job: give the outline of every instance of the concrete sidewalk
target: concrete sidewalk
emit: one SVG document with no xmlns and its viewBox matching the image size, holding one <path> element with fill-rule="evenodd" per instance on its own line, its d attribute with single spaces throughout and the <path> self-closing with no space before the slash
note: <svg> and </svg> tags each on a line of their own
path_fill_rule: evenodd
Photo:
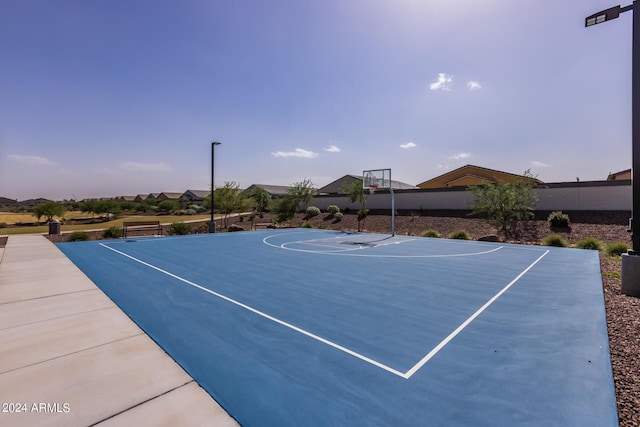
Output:
<svg viewBox="0 0 640 427">
<path fill-rule="evenodd" d="M 161 426 L 237 426 L 236 422 L 178 365 L 136 325 L 49 241 L 41 235 L 9 236 L 6 248 L 0 250 L 0 409 L 0 425 L 13 426 L 129 426 L 134 425 Z"/>
</svg>

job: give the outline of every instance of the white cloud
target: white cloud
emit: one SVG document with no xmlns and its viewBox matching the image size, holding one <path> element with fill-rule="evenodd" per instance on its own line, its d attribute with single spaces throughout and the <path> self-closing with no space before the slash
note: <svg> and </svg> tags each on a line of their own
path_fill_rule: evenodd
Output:
<svg viewBox="0 0 640 427">
<path fill-rule="evenodd" d="M 317 153 L 299 148 L 297 148 L 291 152 L 285 152 L 281 151 L 271 153 L 275 157 L 293 157 L 310 158 L 314 158 L 318 156 L 318 153 Z"/>
<path fill-rule="evenodd" d="M 171 171 L 171 167 L 164 163 L 143 163 L 127 161 L 120 164 L 120 168 L 128 171 L 151 172 L 164 172 Z"/>
<path fill-rule="evenodd" d="M 472 91 L 481 89 L 482 87 L 478 82 L 474 81 L 469 81 L 467 84 L 468 89 Z"/>
<path fill-rule="evenodd" d="M 552 165 L 547 164 L 537 161 L 531 161 L 530 163 L 531 167 L 549 167 Z"/>
<path fill-rule="evenodd" d="M 418 145 L 413 142 L 406 142 L 408 143 L 401 144 L 400 147 L 404 149 L 409 149 L 414 148 Z"/>
<path fill-rule="evenodd" d="M 451 85 L 453 77 L 452 75 L 448 75 L 445 73 L 439 73 L 438 76 L 437 81 L 430 84 L 430 90 L 450 90 Z"/>
<path fill-rule="evenodd" d="M 340 148 L 334 145 L 332 145 L 324 149 L 325 151 L 330 152 L 337 153 L 335 152 L 340 152 L 341 150 Z"/>
<path fill-rule="evenodd" d="M 55 163 L 46 158 L 37 156 L 29 155 L 12 154 L 7 156 L 9 159 L 23 164 L 39 166 L 55 166 Z"/>
<path fill-rule="evenodd" d="M 459 160 L 463 159 L 468 158 L 472 155 L 471 154 L 470 152 L 462 152 L 449 157 L 448 158 L 448 159 L 455 160 Z"/>
</svg>

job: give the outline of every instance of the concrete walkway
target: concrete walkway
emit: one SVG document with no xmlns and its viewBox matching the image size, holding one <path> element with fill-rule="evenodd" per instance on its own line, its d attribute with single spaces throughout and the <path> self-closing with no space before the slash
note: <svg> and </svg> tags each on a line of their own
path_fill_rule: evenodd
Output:
<svg viewBox="0 0 640 427">
<path fill-rule="evenodd" d="M 0 250 L 0 405 L 0 426 L 134 426 L 237 426 L 236 422 L 178 365 L 136 325 L 48 240 L 41 235 L 9 236 L 6 248 Z"/>
</svg>

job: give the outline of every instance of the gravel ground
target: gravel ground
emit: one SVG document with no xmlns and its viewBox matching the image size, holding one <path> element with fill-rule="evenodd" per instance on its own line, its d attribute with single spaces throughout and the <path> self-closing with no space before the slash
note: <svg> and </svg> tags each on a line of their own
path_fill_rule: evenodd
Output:
<svg viewBox="0 0 640 427">
<path fill-rule="evenodd" d="M 620 277 L 621 261 L 619 257 L 613 258 L 601 252 L 600 258 L 611 355 L 618 407 L 620 425 L 624 427 L 640 426 L 640 299 L 627 296 L 620 292 L 621 281 Z M 559 234 L 572 245 L 586 237 L 594 237 L 606 244 L 624 242 L 631 244 L 625 219 L 604 220 L 599 218 L 571 224 L 571 230 L 551 230 L 545 220 L 529 221 L 523 226 L 518 240 L 499 238 L 516 243 L 539 244 L 544 237 L 551 234 Z M 473 239 L 496 233 L 495 229 L 483 220 L 459 216 L 432 216 L 402 215 L 396 217 L 396 235 L 419 235 L 423 230 L 434 229 L 444 236 L 454 231 L 466 230 Z M 358 230 L 357 218 L 352 214 L 346 214 L 341 222 L 336 221 L 325 213 L 309 221 L 316 228 L 325 228 L 345 230 Z M 362 230 L 389 234 L 391 230 L 391 217 L 387 215 L 369 215 L 362 225 Z M 228 224 L 235 224 L 249 230 L 251 225 L 247 218 L 231 218 Z M 295 227 L 300 226 L 304 221 L 303 215 L 298 215 L 287 225 Z M 265 214 L 264 218 L 254 219 L 258 223 L 267 223 L 274 219 L 272 215 Z M 193 230 L 206 231 L 206 224 L 193 224 Z M 66 236 L 51 236 L 51 240 L 58 241 L 64 240 Z M 92 232 L 92 239 L 100 238 L 101 232 Z M 218 226 L 222 227 L 222 221 L 218 221 Z"/>
</svg>

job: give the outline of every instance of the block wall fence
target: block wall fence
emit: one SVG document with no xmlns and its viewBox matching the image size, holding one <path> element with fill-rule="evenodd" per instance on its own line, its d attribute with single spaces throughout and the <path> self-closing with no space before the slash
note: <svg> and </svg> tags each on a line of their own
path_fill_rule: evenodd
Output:
<svg viewBox="0 0 640 427">
<path fill-rule="evenodd" d="M 572 211 L 632 211 L 632 188 L 630 179 L 618 181 L 599 181 L 546 184 L 533 188 L 538 200 L 535 207 L 536 211 L 551 211 L 555 210 Z M 396 210 L 418 211 L 423 210 L 469 210 L 469 204 L 473 197 L 464 187 L 444 190 L 436 189 L 394 190 Z M 346 196 L 340 195 L 319 195 L 314 197 L 310 204 L 324 210 L 330 205 L 336 205 L 341 208 L 358 209 L 360 204 L 350 202 Z M 374 210 L 391 208 L 391 193 L 387 190 L 379 190 L 367 199 L 366 208 Z"/>
</svg>

